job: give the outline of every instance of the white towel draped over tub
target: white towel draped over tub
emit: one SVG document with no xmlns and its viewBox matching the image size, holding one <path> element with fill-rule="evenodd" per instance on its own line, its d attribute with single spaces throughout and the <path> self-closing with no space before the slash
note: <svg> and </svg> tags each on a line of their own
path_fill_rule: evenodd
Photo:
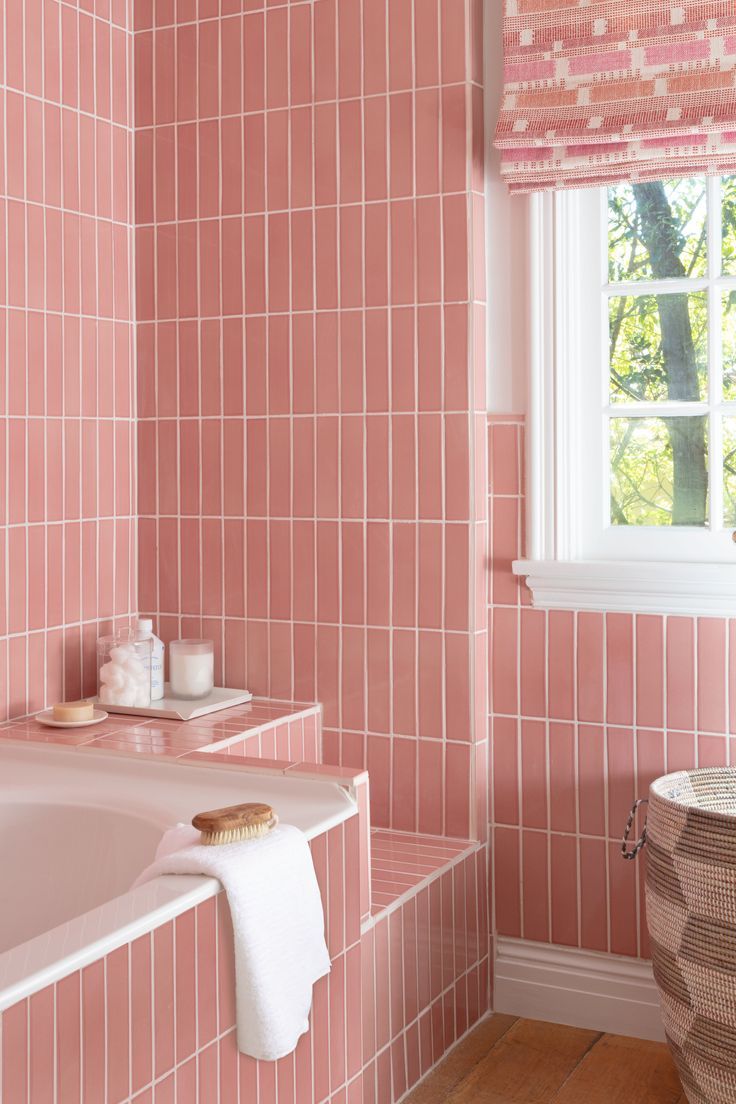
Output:
<svg viewBox="0 0 736 1104">
<path fill-rule="evenodd" d="M 226 893 L 232 918 L 235 947 L 237 1039 L 240 1052 L 270 1062 L 293 1052 L 301 1035 L 308 1030 L 313 984 L 330 971 L 330 961 L 324 937 L 324 913 L 308 842 L 302 832 L 290 825 L 279 825 L 262 838 L 216 846 L 201 846 L 199 832 L 183 824 L 165 834 L 157 850 L 156 858 L 137 880 L 136 885 L 166 874 L 204 874 L 219 879 Z"/>
</svg>

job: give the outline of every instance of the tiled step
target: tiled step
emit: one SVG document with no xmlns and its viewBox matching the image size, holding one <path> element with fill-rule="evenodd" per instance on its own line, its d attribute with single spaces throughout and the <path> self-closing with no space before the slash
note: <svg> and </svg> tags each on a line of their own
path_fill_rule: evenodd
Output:
<svg viewBox="0 0 736 1104">
<path fill-rule="evenodd" d="M 372 829 L 370 834 L 371 846 L 371 916 L 375 917 L 413 895 L 421 888 L 438 877 L 446 870 L 464 859 L 480 847 L 477 842 L 394 831 L 386 829 Z"/>
</svg>

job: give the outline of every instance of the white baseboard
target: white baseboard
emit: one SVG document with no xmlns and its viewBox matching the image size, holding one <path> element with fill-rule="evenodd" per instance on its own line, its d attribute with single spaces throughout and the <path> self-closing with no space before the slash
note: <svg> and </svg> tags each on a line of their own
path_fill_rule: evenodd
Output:
<svg viewBox="0 0 736 1104">
<path fill-rule="evenodd" d="M 661 1041 L 665 1038 L 659 1012 L 659 999 L 650 963 L 642 960 L 508 938 L 498 938 L 496 942 L 493 1009 L 497 1012 L 645 1039 Z"/>
</svg>

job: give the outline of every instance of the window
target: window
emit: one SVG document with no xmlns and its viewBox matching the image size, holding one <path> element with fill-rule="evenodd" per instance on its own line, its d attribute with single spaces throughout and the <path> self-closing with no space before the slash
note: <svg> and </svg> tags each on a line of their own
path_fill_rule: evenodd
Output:
<svg viewBox="0 0 736 1104">
<path fill-rule="evenodd" d="M 736 609 L 736 201 L 736 177 L 649 182 L 534 197 L 532 202 L 533 338 L 530 433 L 530 560 L 517 565 L 518 572 L 528 575 L 537 605 L 730 612 Z"/>
</svg>

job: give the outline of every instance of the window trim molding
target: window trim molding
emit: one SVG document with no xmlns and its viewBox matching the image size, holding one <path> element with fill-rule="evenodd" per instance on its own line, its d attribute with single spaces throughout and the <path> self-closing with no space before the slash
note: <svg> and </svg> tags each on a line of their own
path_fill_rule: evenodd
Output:
<svg viewBox="0 0 736 1104">
<path fill-rule="evenodd" d="M 698 616 L 736 616 L 736 565 L 712 563 L 649 562 L 639 561 L 604 561 L 518 560 L 513 563 L 513 574 L 525 577 L 532 594 L 534 607 L 549 609 L 595 611 L 611 611 Z"/>
<path fill-rule="evenodd" d="M 525 576 L 536 607 L 552 609 L 597 610 L 727 616 L 736 615 L 736 563 L 635 560 L 583 560 L 574 544 L 579 530 L 576 499 L 567 476 L 576 459 L 578 437 L 569 430 L 580 414 L 575 371 L 558 371 L 559 364 L 579 364 L 580 326 L 573 323 L 575 313 L 568 299 L 576 293 L 575 282 L 564 275 L 576 270 L 584 244 L 581 239 L 580 193 L 572 191 L 533 194 L 530 198 L 530 363 L 527 450 L 527 558 L 513 561 L 514 575 Z"/>
</svg>

